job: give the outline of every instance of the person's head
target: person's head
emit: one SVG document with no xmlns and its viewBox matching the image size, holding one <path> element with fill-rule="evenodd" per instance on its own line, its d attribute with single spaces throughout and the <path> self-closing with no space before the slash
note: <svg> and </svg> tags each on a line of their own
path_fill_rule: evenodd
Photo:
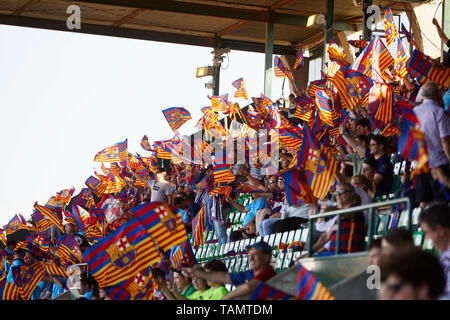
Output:
<svg viewBox="0 0 450 320">
<path fill-rule="evenodd" d="M 189 285 L 191 281 L 190 282 L 190 278 L 186 277 L 180 270 L 173 270 L 173 277 L 175 285 L 179 291 L 183 292 Z"/>
<path fill-rule="evenodd" d="M 250 267 L 255 273 L 266 268 L 270 266 L 272 247 L 263 241 L 260 241 L 248 246 L 247 248 L 248 252 L 248 256 Z"/>
<path fill-rule="evenodd" d="M 362 168 L 361 170 L 362 174 L 366 177 L 371 181 L 375 180 L 374 179 L 375 173 L 377 172 L 378 168 L 378 163 L 375 159 L 371 158 L 366 158 L 363 162 Z"/>
<path fill-rule="evenodd" d="M 86 294 L 86 293 L 94 290 L 95 286 L 98 286 L 95 280 L 92 276 L 89 275 L 89 276 L 85 273 L 83 273 L 80 279 L 80 287 L 78 290 L 79 294 L 83 295 Z"/>
<path fill-rule="evenodd" d="M 174 198 L 174 206 L 180 209 L 186 210 L 188 208 L 188 204 L 185 198 L 178 196 Z"/>
<path fill-rule="evenodd" d="M 209 164 L 206 169 L 206 173 L 209 175 L 212 175 L 213 173 L 213 166 L 210 164 Z"/>
<path fill-rule="evenodd" d="M 381 238 L 377 238 L 379 239 L 373 239 L 370 244 L 368 248 L 368 253 L 369 265 L 375 265 L 379 266 L 382 255 Z"/>
<path fill-rule="evenodd" d="M 227 272 L 227 268 L 223 261 L 216 259 L 211 259 L 213 260 L 208 260 L 204 265 L 204 271 L 207 272 Z M 207 283 L 210 286 L 214 288 L 218 287 L 219 286 L 223 284 L 213 282 L 208 280 Z"/>
<path fill-rule="evenodd" d="M 335 193 L 339 209 L 340 208 L 348 208 L 352 206 L 353 205 L 359 205 L 361 201 L 359 196 L 356 193 L 353 186 L 351 184 L 344 182 L 345 183 L 340 183 L 337 185 Z"/>
<path fill-rule="evenodd" d="M 25 249 L 21 248 L 14 250 L 14 259 L 19 259 L 23 260 L 24 259 L 27 252 Z"/>
<path fill-rule="evenodd" d="M 433 81 L 427 81 L 424 85 L 423 84 L 422 95 L 424 99 L 431 99 L 436 101 L 440 103 L 442 98 L 441 93 L 439 87 L 437 83 Z"/>
<path fill-rule="evenodd" d="M 66 233 L 70 235 L 75 235 L 76 233 L 76 227 L 74 223 L 70 222 L 68 223 L 66 223 L 64 227 Z"/>
<path fill-rule="evenodd" d="M 17 241 L 15 240 L 7 240 L 6 248 L 13 252 L 15 248 L 17 245 Z"/>
<path fill-rule="evenodd" d="M 374 156 L 380 156 L 384 154 L 388 146 L 388 141 L 385 136 L 379 134 L 371 137 L 369 145 L 370 153 Z"/>
<path fill-rule="evenodd" d="M 254 220 L 250 220 L 244 227 L 244 230 L 247 236 L 250 236 L 256 234 L 256 226 Z"/>
<path fill-rule="evenodd" d="M 419 216 L 419 221 L 420 225 L 426 236 L 432 241 L 434 246 L 437 250 L 441 252 L 447 249 L 450 245 L 450 208 L 447 203 L 443 202 L 436 202 L 430 204 L 422 210 Z"/>
<path fill-rule="evenodd" d="M 383 255 L 388 255 L 394 252 L 402 251 L 406 249 L 410 249 L 414 247 L 414 243 L 413 238 L 411 232 L 406 229 L 402 228 L 395 228 L 387 231 L 385 235 L 382 238 L 382 245 Z"/>
<path fill-rule="evenodd" d="M 383 300 L 429 300 L 436 299 L 443 293 L 445 286 L 445 276 L 441 265 L 436 257 L 418 248 L 413 248 L 408 250 L 396 252 L 396 253 L 382 258 L 380 267 L 381 271 L 381 283 L 380 298 Z"/>
<path fill-rule="evenodd" d="M 206 280 L 202 278 L 197 277 L 193 277 L 192 282 L 193 285 L 195 289 L 199 291 L 203 291 L 207 289 L 208 288 L 208 284 Z M 200 265 L 194 265 L 192 270 L 205 271 L 203 267 Z"/>
<path fill-rule="evenodd" d="M 296 98 L 294 94 L 292 92 L 289 96 L 289 100 L 291 104 L 295 98 Z"/>
<path fill-rule="evenodd" d="M 355 138 L 355 140 L 361 147 L 365 148 L 365 149 L 369 147 L 369 139 L 367 135 L 362 134 L 358 134 Z"/>
<path fill-rule="evenodd" d="M 361 118 L 356 121 L 355 128 L 356 134 L 361 135 L 368 135 L 371 133 L 370 120 L 366 118 Z"/>
<path fill-rule="evenodd" d="M 272 191 L 275 191 L 279 189 L 278 185 L 279 179 L 276 175 L 271 175 L 273 176 L 269 176 L 268 184 L 268 188 Z"/>
<path fill-rule="evenodd" d="M 292 154 L 288 153 L 284 153 L 282 154 L 281 163 L 281 167 L 284 169 L 288 167 L 291 162 L 293 158 Z"/>
<path fill-rule="evenodd" d="M 354 176 L 351 177 L 351 184 L 353 187 L 357 187 L 367 192 L 368 191 L 372 189 L 372 182 L 365 176 L 361 174 L 360 175 Z"/>
<path fill-rule="evenodd" d="M 164 272 L 159 268 L 152 268 L 151 271 L 153 277 L 157 283 L 164 283 L 166 280 L 166 276 Z"/>
<path fill-rule="evenodd" d="M 161 167 L 157 167 L 155 171 L 157 179 L 158 180 L 164 180 L 166 178 L 167 174 L 167 170 L 165 168 Z"/>
</svg>

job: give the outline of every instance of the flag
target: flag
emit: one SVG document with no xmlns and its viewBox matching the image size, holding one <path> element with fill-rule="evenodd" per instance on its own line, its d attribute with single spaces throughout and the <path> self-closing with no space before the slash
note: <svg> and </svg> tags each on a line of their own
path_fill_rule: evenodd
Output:
<svg viewBox="0 0 450 320">
<path fill-rule="evenodd" d="M 43 214 L 36 210 L 34 210 L 34 211 L 31 215 L 31 217 L 36 224 L 36 225 L 38 229 L 43 231 L 48 229 L 52 226 L 52 222 L 49 221 Z"/>
<path fill-rule="evenodd" d="M 66 189 L 61 191 L 57 193 L 55 198 L 56 202 L 57 202 L 65 206 L 68 205 L 71 199 L 74 192 L 75 192 L 75 188 L 73 187 L 69 188 L 71 189 Z"/>
<path fill-rule="evenodd" d="M 407 69 L 411 74 L 411 70 L 426 78 L 428 80 L 434 81 L 444 88 L 448 86 L 450 79 L 450 68 L 447 67 L 441 64 L 437 61 L 432 59 L 428 56 L 421 52 L 416 49 L 413 53 L 408 62 Z"/>
<path fill-rule="evenodd" d="M 400 38 L 399 37 L 398 41 L 396 58 L 395 59 L 395 64 L 394 62 L 396 74 L 403 78 L 408 74 L 407 70 L 406 68 L 409 57 L 407 54 L 405 49 Z"/>
<path fill-rule="evenodd" d="M 88 265 L 90 271 L 93 275 L 100 287 L 110 286 L 121 282 L 136 276 L 144 268 L 149 266 L 159 261 L 159 254 L 151 238 L 148 234 L 137 218 L 129 221 L 103 239 L 92 246 L 83 253 L 83 259 Z"/>
<path fill-rule="evenodd" d="M 417 164 L 413 172 L 411 172 L 412 177 L 419 173 L 425 173 L 429 171 L 428 158 L 428 153 L 426 141 L 426 137 L 424 133 L 416 128 L 406 121 L 402 123 L 401 137 L 400 135 L 398 146 L 398 152 L 400 152 L 405 159 L 414 160 L 418 163 Z"/>
<path fill-rule="evenodd" d="M 217 112 L 229 113 L 228 98 L 228 94 L 222 94 L 224 95 L 216 96 L 212 96 L 210 97 L 211 103 L 211 107 L 212 111 Z"/>
<path fill-rule="evenodd" d="M 126 160 L 128 155 L 127 150 L 127 138 L 125 141 L 117 143 L 112 146 L 108 147 L 97 153 L 98 154 L 94 157 L 94 161 L 99 162 L 116 162 L 124 160 Z"/>
<path fill-rule="evenodd" d="M 234 98 L 239 98 L 248 99 L 248 97 L 244 83 L 243 78 L 236 79 L 238 80 L 233 81 L 232 86 L 236 88 L 237 90 L 234 95 Z"/>
<path fill-rule="evenodd" d="M 30 235 L 26 236 L 26 240 L 28 243 L 37 247 L 42 251 L 46 253 L 49 251 L 50 243 L 50 239 L 45 233 L 41 232 L 35 235 Z"/>
<path fill-rule="evenodd" d="M 331 39 L 329 44 L 328 53 L 330 61 L 334 61 L 340 65 L 345 67 L 349 67 L 351 63 L 346 59 L 344 51 L 340 48 L 339 48 L 335 42 Z"/>
<path fill-rule="evenodd" d="M 401 23 L 401 31 L 405 36 L 408 42 L 414 46 L 414 47 L 418 47 L 417 46 L 413 37 L 411 33 L 407 31 L 407 30 L 403 23 Z"/>
<path fill-rule="evenodd" d="M 88 188 L 83 188 L 78 195 L 76 200 L 74 203 L 87 210 L 90 210 L 92 206 L 96 205 L 95 204 L 94 198 L 93 198 L 91 190 Z"/>
<path fill-rule="evenodd" d="M 288 127 L 290 128 L 283 128 L 279 130 L 279 138 L 283 144 L 290 148 L 298 150 L 302 144 L 303 140 L 302 131 L 300 128 L 292 127 Z"/>
<path fill-rule="evenodd" d="M 140 144 L 143 149 L 147 151 L 152 151 L 152 149 L 149 141 L 147 135 L 144 135 L 142 139 Z"/>
<path fill-rule="evenodd" d="M 189 239 L 186 239 L 178 246 L 172 249 L 171 255 L 170 258 L 172 268 L 176 269 L 180 269 L 184 263 L 185 264 L 191 266 L 197 264 L 197 261 L 193 252 L 190 244 Z"/>
<path fill-rule="evenodd" d="M 317 106 L 319 111 L 319 116 L 322 121 L 327 124 L 333 127 L 334 125 L 333 123 L 334 113 L 329 103 L 329 98 L 325 90 L 318 90 L 315 95 L 316 103 Z"/>
<path fill-rule="evenodd" d="M 391 122 L 385 124 L 382 124 L 380 127 L 376 125 L 374 126 L 380 129 L 380 134 L 386 137 L 392 136 L 395 135 L 400 135 L 400 128 L 396 125 Z"/>
<path fill-rule="evenodd" d="M 380 83 L 375 83 L 373 87 L 370 89 L 368 101 L 368 108 L 372 115 L 375 120 L 379 120 L 384 123 L 389 123 L 392 119 L 392 117 L 394 98 L 391 85 Z"/>
<path fill-rule="evenodd" d="M 106 293 L 109 298 L 113 300 L 154 300 L 154 290 L 157 286 L 157 285 L 152 275 L 150 266 L 145 266 L 134 275 L 114 285 L 107 288 Z"/>
<path fill-rule="evenodd" d="M 32 265 L 11 266 L 11 272 L 12 272 L 15 285 L 18 287 L 20 296 L 24 300 L 29 300 L 34 290 L 42 279 L 45 274 L 45 266 L 43 262 L 39 262 Z"/>
<path fill-rule="evenodd" d="M 97 196 L 101 196 L 106 190 L 106 185 L 101 181 L 95 177 L 91 175 L 85 182 L 86 186 L 93 190 Z"/>
<path fill-rule="evenodd" d="M 315 95 L 315 93 L 317 90 L 321 90 L 325 89 L 325 88 L 327 81 L 326 79 L 320 79 L 322 80 L 318 80 L 310 82 L 308 88 L 308 93 L 310 98 L 314 99 Z"/>
<path fill-rule="evenodd" d="M 179 244 L 187 238 L 186 232 L 179 213 L 175 212 L 175 214 L 169 207 L 167 203 L 157 202 L 145 204 L 131 209 L 134 216 L 136 218 L 140 221 L 155 242 L 165 251 L 169 250 L 174 246 Z"/>
<path fill-rule="evenodd" d="M 286 196 L 289 206 L 291 206 L 306 203 L 310 203 L 315 204 L 316 202 L 309 185 L 303 175 L 298 170 L 294 168 L 294 169 L 284 172 L 284 184 L 285 188 Z"/>
<path fill-rule="evenodd" d="M 179 129 L 184 123 L 191 119 L 192 119 L 191 115 L 187 109 L 180 107 L 172 107 L 162 110 L 162 112 L 173 131 L 175 131 Z"/>
<path fill-rule="evenodd" d="M 295 62 L 294 63 L 293 70 L 294 70 L 298 69 L 302 67 L 304 63 L 304 59 L 302 50 L 300 48 L 297 53 Z"/>
<path fill-rule="evenodd" d="M 384 26 L 387 46 L 389 47 L 395 42 L 399 39 L 399 34 L 398 32 L 394 21 L 392 12 L 390 8 L 386 8 L 388 9 L 385 11 L 384 20 Z"/>
<path fill-rule="evenodd" d="M 39 205 L 37 203 L 34 205 L 34 209 L 44 216 L 48 220 L 55 225 L 64 233 L 65 233 L 65 231 L 62 225 L 62 222 L 57 213 L 52 209 L 48 207 Z"/>
<path fill-rule="evenodd" d="M 287 77 L 291 80 L 293 80 L 293 76 L 291 72 L 284 64 L 279 56 L 275 56 L 274 61 L 274 68 L 275 76 L 278 77 Z"/>
<path fill-rule="evenodd" d="M 301 300 L 335 300 L 335 299 L 324 285 L 316 279 L 314 275 L 300 264 L 298 272 L 297 284 L 296 297 Z"/>
<path fill-rule="evenodd" d="M 77 242 L 73 237 L 68 234 L 64 234 L 57 240 L 56 249 L 56 255 L 65 261 L 68 261 L 74 264 L 82 262 L 82 255 L 81 250 Z"/>
<path fill-rule="evenodd" d="M 295 297 L 284 292 L 274 288 L 264 283 L 261 283 L 255 290 L 250 297 L 249 300 L 295 300 Z"/>
<path fill-rule="evenodd" d="M 203 205 L 202 207 L 195 217 L 193 218 L 192 223 L 193 244 L 195 248 L 198 248 L 198 246 L 205 244 L 204 236 L 205 226 L 204 222 L 205 208 Z"/>
<path fill-rule="evenodd" d="M 7 300 L 17 300 L 19 296 L 19 287 L 18 287 L 13 283 L 6 281 L 6 279 L 2 279 L 4 280 L 0 280 L 0 300 L 4 301 Z"/>
<path fill-rule="evenodd" d="M 365 40 L 348 40 L 348 43 L 352 46 L 356 48 L 360 48 L 363 49 L 367 46 L 368 42 Z"/>
<path fill-rule="evenodd" d="M 54 277 L 52 276 L 67 278 L 69 277 L 66 271 L 60 266 L 53 262 L 48 262 L 50 263 L 45 263 L 45 272 L 47 276 Z"/>
</svg>

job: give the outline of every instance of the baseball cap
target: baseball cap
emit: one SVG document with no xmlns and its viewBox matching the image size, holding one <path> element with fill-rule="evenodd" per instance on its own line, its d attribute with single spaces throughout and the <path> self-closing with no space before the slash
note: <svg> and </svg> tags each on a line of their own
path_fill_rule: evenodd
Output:
<svg viewBox="0 0 450 320">
<path fill-rule="evenodd" d="M 256 248 L 254 249 L 260 250 L 266 253 L 271 254 L 272 250 L 272 248 L 270 245 L 263 241 L 259 241 L 247 246 L 246 249 L 249 250 L 252 248 Z"/>
</svg>

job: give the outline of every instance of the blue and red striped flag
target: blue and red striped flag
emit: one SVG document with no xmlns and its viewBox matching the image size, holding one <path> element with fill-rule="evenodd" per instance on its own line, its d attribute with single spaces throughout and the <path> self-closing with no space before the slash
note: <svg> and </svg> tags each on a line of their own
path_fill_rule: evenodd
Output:
<svg viewBox="0 0 450 320">
<path fill-rule="evenodd" d="M 248 97 L 244 83 L 243 78 L 236 79 L 238 80 L 233 81 L 232 86 L 236 88 L 237 90 L 234 95 L 234 98 L 239 98 L 248 99 Z"/>
<path fill-rule="evenodd" d="M 229 93 L 218 96 L 212 96 L 210 97 L 211 103 L 211 107 L 212 111 L 217 112 L 228 113 L 230 112 L 228 98 L 228 94 Z"/>
<path fill-rule="evenodd" d="M 390 7 L 385 11 L 384 20 L 384 26 L 387 46 L 389 47 L 399 39 L 399 34 L 398 32 L 394 21 L 392 12 Z"/>
<path fill-rule="evenodd" d="M 187 237 L 186 231 L 180 214 L 171 210 L 167 203 L 157 202 L 145 204 L 131 209 L 132 212 L 135 218 L 137 218 L 146 229 L 156 243 L 158 243 L 159 247 L 166 251 L 171 249 L 174 246 L 179 244 L 184 241 Z"/>
<path fill-rule="evenodd" d="M 106 190 L 106 185 L 101 181 L 95 177 L 91 175 L 85 182 L 86 186 L 87 186 L 92 190 L 94 191 L 97 196 L 101 196 Z"/>
<path fill-rule="evenodd" d="M 46 230 L 50 228 L 53 224 L 52 222 L 45 217 L 42 213 L 37 210 L 33 210 L 35 211 L 31 214 L 31 217 L 36 224 L 37 228 L 40 230 Z"/>
<path fill-rule="evenodd" d="M 94 157 L 94 161 L 99 162 L 116 162 L 121 161 L 127 159 L 128 154 L 127 149 L 127 138 L 125 141 L 117 143 L 112 146 L 108 147 L 97 153 L 98 154 Z"/>
<path fill-rule="evenodd" d="M 346 59 L 344 51 L 338 47 L 336 43 L 331 39 L 329 44 L 328 53 L 330 61 L 334 61 L 340 65 L 345 67 L 349 67 L 351 63 Z"/>
<path fill-rule="evenodd" d="M 192 119 L 191 115 L 187 109 L 180 107 L 172 107 L 162 110 L 162 112 L 173 131 L 175 131 L 179 129 L 184 123 L 191 119 Z"/>
<path fill-rule="evenodd" d="M 160 261 L 159 254 L 151 238 L 142 224 L 136 219 L 129 221 L 103 239 L 92 246 L 83 253 L 83 259 L 88 265 L 90 271 L 101 288 L 114 285 L 136 276 L 144 268 Z"/>
<path fill-rule="evenodd" d="M 379 120 L 383 123 L 389 123 L 392 119 L 394 96 L 392 90 L 392 86 L 387 84 L 379 83 L 375 83 L 371 89 L 369 94 L 368 103 L 368 107 L 371 113 L 374 120 Z"/>
<path fill-rule="evenodd" d="M 428 56 L 421 52 L 416 49 L 410 58 L 407 66 L 407 70 L 411 72 L 411 70 L 419 74 L 428 80 L 434 81 L 444 88 L 446 88 L 449 83 L 450 79 L 450 68 L 447 67 L 432 59 Z"/>
<path fill-rule="evenodd" d="M 19 296 L 19 287 L 14 283 L 8 282 L 5 277 L 4 279 L 0 281 L 0 300 L 4 301 L 7 300 L 17 300 Z"/>
<path fill-rule="evenodd" d="M 17 287 L 20 295 L 23 300 L 29 300 L 34 290 L 45 275 L 45 266 L 43 262 L 38 262 L 31 265 L 11 266 L 11 270 L 13 277 L 14 283 Z"/>
<path fill-rule="evenodd" d="M 296 57 L 296 59 L 294 63 L 293 70 L 294 70 L 298 69 L 302 67 L 304 63 L 304 59 L 302 50 L 300 49 L 299 48 Z"/>
<path fill-rule="evenodd" d="M 396 58 L 395 59 L 395 68 L 396 74 L 403 78 L 408 74 L 406 66 L 409 58 L 409 55 L 407 54 L 402 42 L 400 38 L 399 37 L 398 41 Z"/>
<path fill-rule="evenodd" d="M 335 300 L 335 299 L 324 285 L 316 279 L 316 277 L 308 270 L 300 264 L 299 267 L 297 279 L 297 284 L 296 297 L 301 300 Z"/>
<path fill-rule="evenodd" d="M 284 173 L 284 184 L 285 188 L 286 196 L 289 206 L 291 206 L 306 203 L 310 203 L 315 204 L 316 200 L 313 195 L 311 189 L 302 173 L 301 173 L 295 168 L 291 170 Z"/>
<path fill-rule="evenodd" d="M 315 96 L 316 104 L 319 111 L 319 116 L 322 121 L 326 124 L 332 127 L 334 126 L 334 110 L 332 110 L 329 101 L 329 97 L 326 91 L 324 90 L 317 90 Z"/>
<path fill-rule="evenodd" d="M 135 274 L 135 275 L 130 277 L 116 284 L 111 286 L 106 289 L 106 293 L 109 298 L 113 300 L 155 300 L 154 294 L 154 290 L 157 286 L 157 285 L 152 275 L 150 266 L 145 266 Z"/>
<path fill-rule="evenodd" d="M 205 212 L 205 208 L 203 205 L 202 207 L 195 217 L 193 218 L 192 223 L 193 244 L 195 248 L 198 248 L 198 246 L 205 244 L 204 233 L 205 229 L 204 218 Z"/>
<path fill-rule="evenodd" d="M 60 218 L 57 212 L 52 209 L 48 207 L 39 205 L 37 203 L 34 205 L 34 209 L 43 215 L 48 220 L 52 223 L 54 224 L 64 233 L 65 231 L 62 225 L 62 220 L 61 222 L 62 217 Z"/>
<path fill-rule="evenodd" d="M 326 79 L 320 79 L 322 80 L 318 80 L 310 82 L 308 88 L 308 93 L 310 98 L 314 99 L 315 95 L 315 93 L 317 90 L 321 90 L 325 89 L 325 88 L 327 81 Z"/>
<path fill-rule="evenodd" d="M 90 189 L 88 188 L 83 188 L 78 195 L 74 203 L 85 209 L 89 211 L 91 208 L 91 207 L 95 205 L 95 202 Z"/>
<path fill-rule="evenodd" d="M 276 77 L 286 77 L 292 80 L 293 78 L 292 72 L 286 67 L 279 56 L 275 56 L 274 61 L 274 72 Z"/>
<path fill-rule="evenodd" d="M 251 296 L 250 296 L 249 300 L 296 300 L 295 296 L 293 296 L 284 292 L 274 288 L 264 283 L 261 283 L 255 290 Z"/>
<path fill-rule="evenodd" d="M 187 265 L 191 266 L 195 265 L 197 262 L 188 238 L 181 243 L 181 244 L 176 247 L 172 248 L 172 251 L 170 256 L 171 266 L 175 269 L 180 269 L 183 265 Z"/>
<path fill-rule="evenodd" d="M 56 251 L 56 255 L 60 258 L 73 264 L 76 264 L 82 262 L 82 253 L 80 248 L 77 242 L 73 237 L 68 234 L 64 234 L 57 240 Z"/>
<path fill-rule="evenodd" d="M 140 144 L 143 149 L 147 151 L 153 151 L 152 149 L 147 135 L 144 135 L 142 139 Z"/>
</svg>

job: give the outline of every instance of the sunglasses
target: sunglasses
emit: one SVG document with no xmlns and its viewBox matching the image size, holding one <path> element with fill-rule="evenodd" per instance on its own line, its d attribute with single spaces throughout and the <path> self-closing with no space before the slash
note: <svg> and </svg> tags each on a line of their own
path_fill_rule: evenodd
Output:
<svg viewBox="0 0 450 320">
<path fill-rule="evenodd" d="M 275 183 L 279 181 L 277 180 L 269 180 L 269 184 Z"/>
<path fill-rule="evenodd" d="M 341 195 L 348 192 L 352 192 L 348 190 L 337 190 L 336 192 L 335 190 L 335 195 Z"/>
</svg>

